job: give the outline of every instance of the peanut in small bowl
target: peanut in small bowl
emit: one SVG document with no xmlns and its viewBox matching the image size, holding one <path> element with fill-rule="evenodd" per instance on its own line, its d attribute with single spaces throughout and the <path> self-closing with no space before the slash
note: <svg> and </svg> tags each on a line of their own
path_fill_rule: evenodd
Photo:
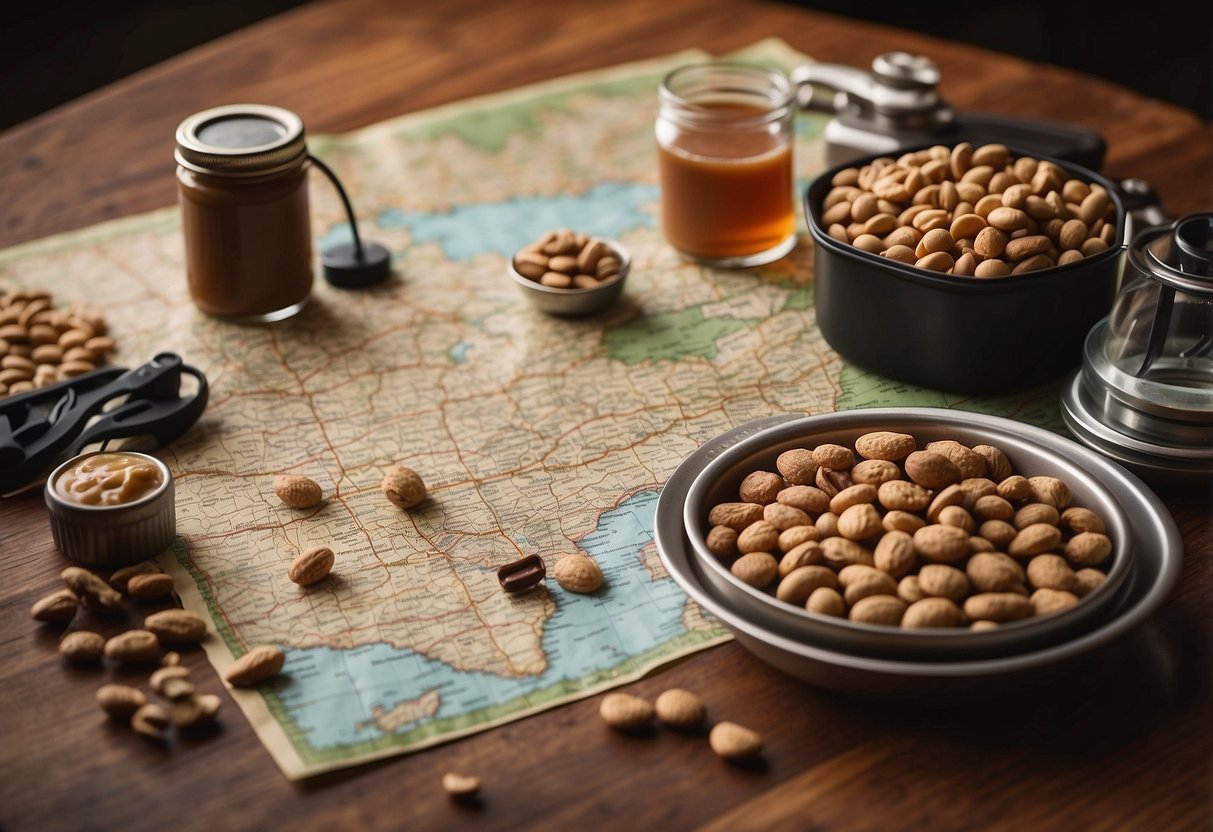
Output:
<svg viewBox="0 0 1213 832">
<path fill-rule="evenodd" d="M 131 451 L 83 453 L 60 464 L 49 476 L 43 491 L 55 545 L 70 561 L 90 567 L 121 567 L 154 557 L 172 544 L 176 536 L 175 489 L 171 472 L 163 461 L 148 454 Z"/>
<path fill-rule="evenodd" d="M 519 250 L 511 259 L 507 271 L 530 303 L 542 312 L 560 317 L 574 317 L 594 314 L 606 308 L 620 296 L 631 264 L 630 252 L 617 240 L 574 233 L 567 229 L 549 232 L 543 237 Z"/>
</svg>

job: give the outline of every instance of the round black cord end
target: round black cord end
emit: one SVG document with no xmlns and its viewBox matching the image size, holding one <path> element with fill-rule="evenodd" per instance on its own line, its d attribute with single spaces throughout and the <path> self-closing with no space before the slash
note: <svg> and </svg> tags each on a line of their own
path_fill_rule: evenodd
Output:
<svg viewBox="0 0 1213 832">
<path fill-rule="evenodd" d="M 391 272 L 391 254 L 383 245 L 372 242 L 364 242 L 362 248 L 362 257 L 358 258 L 358 250 L 353 242 L 331 246 L 320 254 L 325 278 L 332 285 L 342 288 L 360 288 L 375 284 L 387 278 Z"/>
</svg>

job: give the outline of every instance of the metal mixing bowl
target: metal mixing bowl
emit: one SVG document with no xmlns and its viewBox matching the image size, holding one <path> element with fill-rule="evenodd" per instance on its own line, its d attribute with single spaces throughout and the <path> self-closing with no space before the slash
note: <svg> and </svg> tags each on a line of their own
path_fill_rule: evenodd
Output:
<svg viewBox="0 0 1213 832">
<path fill-rule="evenodd" d="M 757 621 L 748 606 L 744 608 L 718 590 L 703 574 L 703 560 L 693 551 L 684 527 L 684 511 L 692 485 L 710 462 L 741 441 L 789 420 L 781 416 L 743 425 L 709 441 L 687 457 L 665 484 L 656 508 L 655 542 L 664 567 L 685 592 L 709 613 L 724 623 L 745 648 L 780 670 L 814 685 L 852 695 L 898 702 L 917 701 L 936 703 L 1002 696 L 1049 681 L 1076 668 L 1076 664 L 1110 648 L 1120 637 L 1149 618 L 1177 586 L 1182 560 L 1182 544 L 1177 530 L 1164 505 L 1141 481 L 1121 467 L 1077 446 L 1072 462 L 1102 487 L 1131 519 L 1130 547 L 1135 553 L 1134 568 L 1102 614 L 1093 616 L 1085 630 L 1054 645 L 1030 649 L 1008 656 L 955 660 L 939 657 L 889 659 L 808 643 L 795 635 Z"/>
<path fill-rule="evenodd" d="M 874 656 L 973 658 L 1010 654 L 1062 641 L 1085 630 L 1106 609 L 1129 574 L 1134 556 L 1131 529 L 1134 519 L 1081 457 L 1090 455 L 1077 444 L 1044 430 L 986 414 L 928 408 L 858 410 L 799 418 L 766 429 L 735 444 L 709 462 L 691 486 L 682 512 L 687 534 L 705 580 L 749 620 L 784 632 L 806 643 Z M 920 448 L 930 441 L 953 439 L 966 445 L 989 444 L 1004 450 L 1017 474 L 1057 476 L 1070 486 L 1074 504 L 1091 509 L 1104 520 L 1114 547 L 1105 582 L 1071 607 L 1052 614 L 1000 625 L 997 629 L 973 632 L 965 628 L 911 630 L 859 623 L 806 611 L 740 581 L 706 546 L 708 512 L 714 504 L 737 500 L 738 486 L 747 473 L 758 470 L 775 471 L 775 459 L 785 450 L 835 443 L 852 447 L 857 436 L 881 429 L 914 435 Z"/>
</svg>

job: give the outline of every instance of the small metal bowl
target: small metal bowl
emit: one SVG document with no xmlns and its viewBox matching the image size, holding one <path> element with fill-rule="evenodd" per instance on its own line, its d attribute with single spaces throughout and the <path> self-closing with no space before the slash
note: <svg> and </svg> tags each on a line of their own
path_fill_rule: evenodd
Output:
<svg viewBox="0 0 1213 832">
<path fill-rule="evenodd" d="M 150 455 L 122 450 L 121 455 L 134 457 L 157 466 L 162 480 L 154 490 L 131 502 L 117 505 L 87 505 L 64 499 L 54 485 L 66 471 L 86 459 L 105 452 L 92 452 L 79 455 L 57 466 L 48 478 L 44 491 L 55 546 L 70 560 L 85 566 L 112 568 L 128 565 L 155 557 L 171 545 L 176 536 L 175 491 L 171 472 L 163 462 Z"/>
<path fill-rule="evenodd" d="M 954 659 L 991 658 L 1062 641 L 1082 631 L 1109 606 L 1132 569 L 1133 551 L 1131 544 L 1133 519 L 1085 461 L 1091 454 L 1071 441 L 1041 429 L 994 416 L 932 408 L 856 410 L 795 419 L 764 430 L 733 445 L 709 462 L 691 486 L 683 511 L 687 536 L 706 581 L 748 619 L 819 647 L 895 659 L 931 657 Z M 852 446 L 858 436 L 878 429 L 913 434 L 920 447 L 931 441 L 953 439 L 967 445 L 990 444 L 1004 450 L 1018 474 L 1056 476 L 1068 483 L 1073 495 L 1073 504 L 1091 509 L 1104 520 L 1114 547 L 1105 582 L 1074 605 L 1059 612 L 1000 625 L 997 629 L 973 632 L 965 628 L 910 630 L 859 623 L 809 612 L 742 582 L 706 548 L 707 516 L 712 505 L 736 500 L 738 484 L 754 470 L 775 470 L 775 458 L 786 449 L 832 443 Z"/>
<path fill-rule="evenodd" d="M 618 276 L 592 289 L 565 289 L 549 287 L 518 273 L 514 266 L 512 256 L 507 266 L 507 272 L 519 287 L 521 292 L 534 307 L 547 314 L 564 317 L 580 317 L 594 314 L 606 308 L 620 296 L 631 265 L 630 253 L 620 242 L 609 238 L 595 237 L 594 239 L 611 249 L 621 262 Z"/>
</svg>

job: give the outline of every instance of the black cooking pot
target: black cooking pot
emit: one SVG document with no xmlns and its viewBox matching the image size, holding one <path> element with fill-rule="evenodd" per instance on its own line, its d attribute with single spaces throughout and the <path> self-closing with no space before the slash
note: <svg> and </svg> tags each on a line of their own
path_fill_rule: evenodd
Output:
<svg viewBox="0 0 1213 832">
<path fill-rule="evenodd" d="M 1023 155 L 1054 162 L 1071 176 L 1106 188 L 1116 209 L 1116 243 L 1107 250 L 1069 265 L 997 278 L 975 278 L 928 271 L 855 248 L 830 237 L 820 215 L 834 176 L 847 167 L 861 167 L 879 157 L 866 157 L 832 168 L 815 179 L 806 190 L 804 211 L 815 248 L 815 303 L 819 328 L 828 343 L 846 360 L 867 370 L 921 386 L 962 393 L 1004 393 L 1054 379 L 1080 364 L 1085 335 L 1111 309 L 1123 261 L 1125 210 L 1116 185 L 1091 171 L 1063 161 L 1010 149 L 1013 159 Z"/>
</svg>

